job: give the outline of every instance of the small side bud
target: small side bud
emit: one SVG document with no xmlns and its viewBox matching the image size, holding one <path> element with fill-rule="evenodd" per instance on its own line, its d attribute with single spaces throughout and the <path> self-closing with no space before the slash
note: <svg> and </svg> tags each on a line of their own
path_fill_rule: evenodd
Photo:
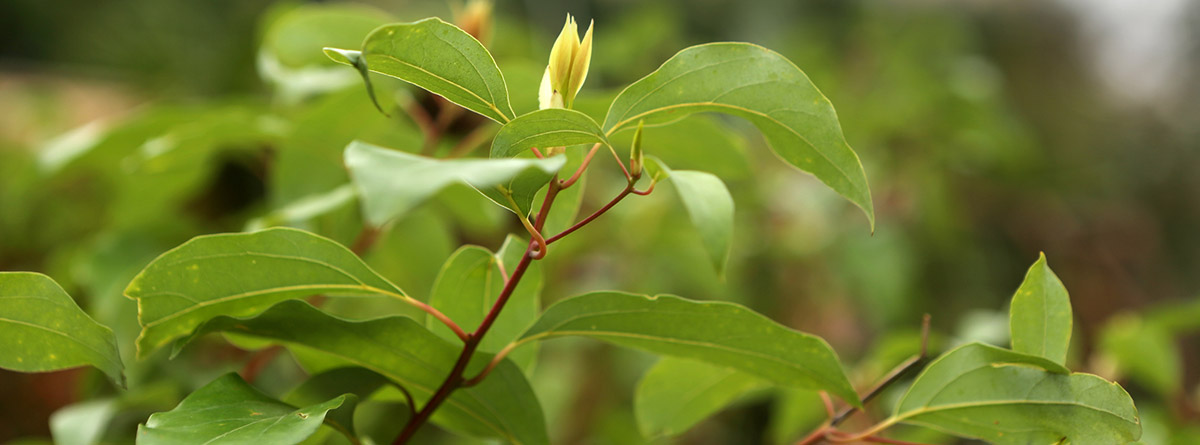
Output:
<svg viewBox="0 0 1200 445">
<path fill-rule="evenodd" d="M 643 170 L 644 162 L 644 156 L 642 147 L 643 121 L 639 121 L 639 123 L 633 138 L 630 157 L 630 172 L 632 176 L 636 178 L 640 176 Z"/>
</svg>

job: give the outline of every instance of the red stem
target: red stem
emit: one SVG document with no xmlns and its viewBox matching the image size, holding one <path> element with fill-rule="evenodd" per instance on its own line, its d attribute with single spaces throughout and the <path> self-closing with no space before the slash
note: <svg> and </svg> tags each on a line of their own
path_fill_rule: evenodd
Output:
<svg viewBox="0 0 1200 445">
<path fill-rule="evenodd" d="M 581 228 L 606 212 L 627 196 L 633 191 L 632 185 L 629 185 L 607 204 L 595 212 L 564 231 L 545 240 L 547 244 L 552 243 Z"/>
<path fill-rule="evenodd" d="M 586 155 L 580 166 L 570 178 L 560 183 L 560 188 L 567 188 L 574 184 L 581 176 L 583 172 L 587 169 L 594 155 L 601 145 L 602 144 L 596 142 Z"/>
</svg>

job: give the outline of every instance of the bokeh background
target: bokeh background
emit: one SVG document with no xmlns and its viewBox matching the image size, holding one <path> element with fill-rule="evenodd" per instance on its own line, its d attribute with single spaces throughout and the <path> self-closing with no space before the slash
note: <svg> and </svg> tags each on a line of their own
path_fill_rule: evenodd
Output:
<svg viewBox="0 0 1200 445">
<path fill-rule="evenodd" d="M 1075 318 L 1071 367 L 1119 380 L 1133 394 L 1143 417 L 1146 445 L 1200 441 L 1200 129 L 1200 3 L 1183 0 L 1008 0 L 534 1 L 497 0 L 483 36 L 504 71 L 518 112 L 535 109 L 537 82 L 566 12 L 596 24 L 592 70 L 577 107 L 600 117 L 614 94 L 687 45 L 724 40 L 750 41 L 774 49 L 794 61 L 835 104 L 847 139 L 866 165 L 879 220 L 873 235 L 859 211 L 812 178 L 777 162 L 753 127 L 742 121 L 706 116 L 690 118 L 674 129 L 647 130 L 646 149 L 674 166 L 711 171 L 726 181 L 737 203 L 735 242 L 727 272 L 714 272 L 671 192 L 630 200 L 556 249 L 546 264 L 545 304 L 586 290 L 613 289 L 740 302 L 790 326 L 828 338 L 863 388 L 917 348 L 921 315 L 932 314 L 933 345 L 940 349 L 973 338 L 1006 345 L 1008 299 L 1041 251 L 1072 294 Z M 353 48 L 374 24 L 435 16 L 464 23 L 462 4 L 437 1 L 322 2 L 109 0 L 6 0 L 0 4 L 0 270 L 43 271 L 62 283 L 91 315 L 116 330 L 130 369 L 131 390 L 117 393 L 89 369 L 31 375 L 0 371 L 0 441 L 49 441 L 52 414 L 66 406 L 109 410 L 98 426 L 59 415 L 60 432 L 97 427 L 104 443 L 129 443 L 137 423 L 225 371 L 241 369 L 254 355 L 216 339 L 178 359 L 132 360 L 137 308 L 120 293 L 135 273 L 158 254 L 196 235 L 283 224 L 305 228 L 351 245 L 363 227 L 353 204 L 303 219 L 278 210 L 346 182 L 340 151 L 353 138 L 416 152 L 426 143 L 409 114 L 375 112 L 353 71 L 332 66 L 319 51 L 325 45 Z M 631 411 L 632 389 L 654 358 L 590 341 L 548 343 L 535 379 L 556 443 L 789 443 L 821 419 L 811 394 L 755 391 L 680 437 L 645 439 L 638 433 Z M 521 225 L 465 190 L 452 191 L 389 228 L 364 256 L 413 295 L 426 296 L 441 263 L 461 243 L 495 248 Z M 457 154 L 463 138 L 486 140 L 494 128 L 460 117 L 429 150 Z M 262 389 L 278 395 L 303 378 L 303 370 L 284 354 L 267 362 Z M 597 207 L 622 186 L 613 169 L 593 168 L 583 200 L 584 212 Z M 430 108 L 438 103 L 380 78 L 386 104 Z M 912 440 L 955 443 L 936 432 L 901 429 Z M 424 440 L 458 444 L 470 440 L 432 431 Z M 347 306 L 342 313 L 366 316 L 393 309 Z M 313 11 L 342 11 L 344 20 L 321 21 Z M 886 412 L 887 396 L 872 415 Z"/>
</svg>

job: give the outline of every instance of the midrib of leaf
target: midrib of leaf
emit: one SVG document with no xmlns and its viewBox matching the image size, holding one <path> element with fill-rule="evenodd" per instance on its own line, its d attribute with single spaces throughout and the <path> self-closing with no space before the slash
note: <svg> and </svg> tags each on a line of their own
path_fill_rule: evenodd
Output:
<svg viewBox="0 0 1200 445">
<path fill-rule="evenodd" d="M 430 32 L 429 35 L 440 41 L 460 55 L 462 59 L 466 61 L 472 68 L 485 87 L 488 92 L 490 101 L 485 101 L 495 111 L 499 114 L 504 115 L 494 104 L 497 102 L 495 98 L 494 92 L 479 68 L 463 51 L 453 44 L 439 36 L 434 32 Z M 504 76 L 500 73 L 502 81 Z M 493 63 L 495 63 L 493 58 Z"/>
<path fill-rule="evenodd" d="M 18 320 L 11 319 L 6 317 L 0 317 L 0 322 L 4 322 L 36 328 L 61 336 L 73 342 L 83 346 L 99 355 L 112 364 L 120 364 L 114 361 L 105 353 L 100 351 L 76 338 L 75 338 L 64 332 L 60 331 L 44 326 Z"/>
<path fill-rule="evenodd" d="M 932 406 L 921 407 L 905 413 L 893 416 L 890 420 L 895 419 L 892 423 L 905 420 L 918 415 L 961 409 L 1007 405 L 1053 405 L 1076 406 L 1114 417 L 1123 421 L 1132 422 L 1136 420 L 1127 418 L 1108 410 L 1102 409 L 1097 407 L 1076 402 L 1066 401 L 1034 400 L 994 400 L 992 401 L 965 402 Z"/>
<path fill-rule="evenodd" d="M 363 281 L 356 276 L 328 262 L 302 256 L 246 251 L 248 252 L 214 254 L 199 256 L 184 257 L 164 264 L 162 267 L 168 267 L 191 262 L 196 262 L 214 259 L 237 257 L 247 256 L 250 257 L 260 257 L 304 262 L 318 265 L 329 269 L 339 273 L 352 280 L 362 285 L 367 285 Z"/>
<path fill-rule="evenodd" d="M 450 85 L 459 89 L 483 103 L 489 106 L 489 108 L 502 118 L 504 123 L 510 122 L 510 118 L 506 115 L 491 101 L 486 100 L 468 89 L 454 82 L 437 75 L 416 65 L 406 62 L 388 54 L 372 54 L 374 55 L 386 58 L 420 71 L 440 80 Z M 384 73 L 373 69 L 374 72 L 392 77 L 390 74 Z M 455 102 L 447 98 L 449 100 L 460 106 L 466 107 L 465 105 Z M 491 95 L 489 86 L 489 93 Z"/>
<path fill-rule="evenodd" d="M 753 59 L 759 57 L 757 55 L 720 61 L 692 68 L 680 73 L 674 77 L 668 79 L 661 84 L 644 94 L 626 109 L 623 115 L 627 114 L 629 110 L 635 109 L 641 103 L 658 91 L 675 81 L 688 75 L 707 68 L 740 61 Z M 622 124 L 617 124 L 612 128 L 618 128 Z M 621 121 L 623 123 L 630 119 L 626 119 Z"/>
<path fill-rule="evenodd" d="M 143 325 L 144 330 L 170 320 L 180 317 L 200 308 L 244 298 L 248 298 L 270 293 L 314 289 L 361 290 L 394 297 L 403 300 L 409 298 L 405 296 L 364 284 L 362 285 L 305 285 L 274 287 L 235 294 L 215 299 L 205 300 L 182 310 L 172 313 Z M 173 292 L 146 293 L 138 299 L 162 295 L 178 294 Z"/>
<path fill-rule="evenodd" d="M 529 139 L 552 134 L 563 133 L 577 133 L 586 135 L 591 136 L 599 136 L 598 134 L 585 131 L 577 130 L 561 129 L 559 130 L 553 130 L 539 133 L 528 136 L 520 139 L 516 141 L 511 145 L 515 146 L 518 145 Z"/>
</svg>

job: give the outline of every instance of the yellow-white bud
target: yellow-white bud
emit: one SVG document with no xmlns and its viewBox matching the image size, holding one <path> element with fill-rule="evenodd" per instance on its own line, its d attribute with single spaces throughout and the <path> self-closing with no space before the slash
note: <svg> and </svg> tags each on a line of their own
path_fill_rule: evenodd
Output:
<svg viewBox="0 0 1200 445">
<path fill-rule="evenodd" d="M 583 38 L 579 41 L 577 24 L 572 16 L 568 15 L 564 26 L 552 48 L 546 73 L 539 91 L 540 108 L 571 107 L 576 95 L 586 80 L 589 68 L 592 49 L 592 26 L 591 22 Z"/>
</svg>

